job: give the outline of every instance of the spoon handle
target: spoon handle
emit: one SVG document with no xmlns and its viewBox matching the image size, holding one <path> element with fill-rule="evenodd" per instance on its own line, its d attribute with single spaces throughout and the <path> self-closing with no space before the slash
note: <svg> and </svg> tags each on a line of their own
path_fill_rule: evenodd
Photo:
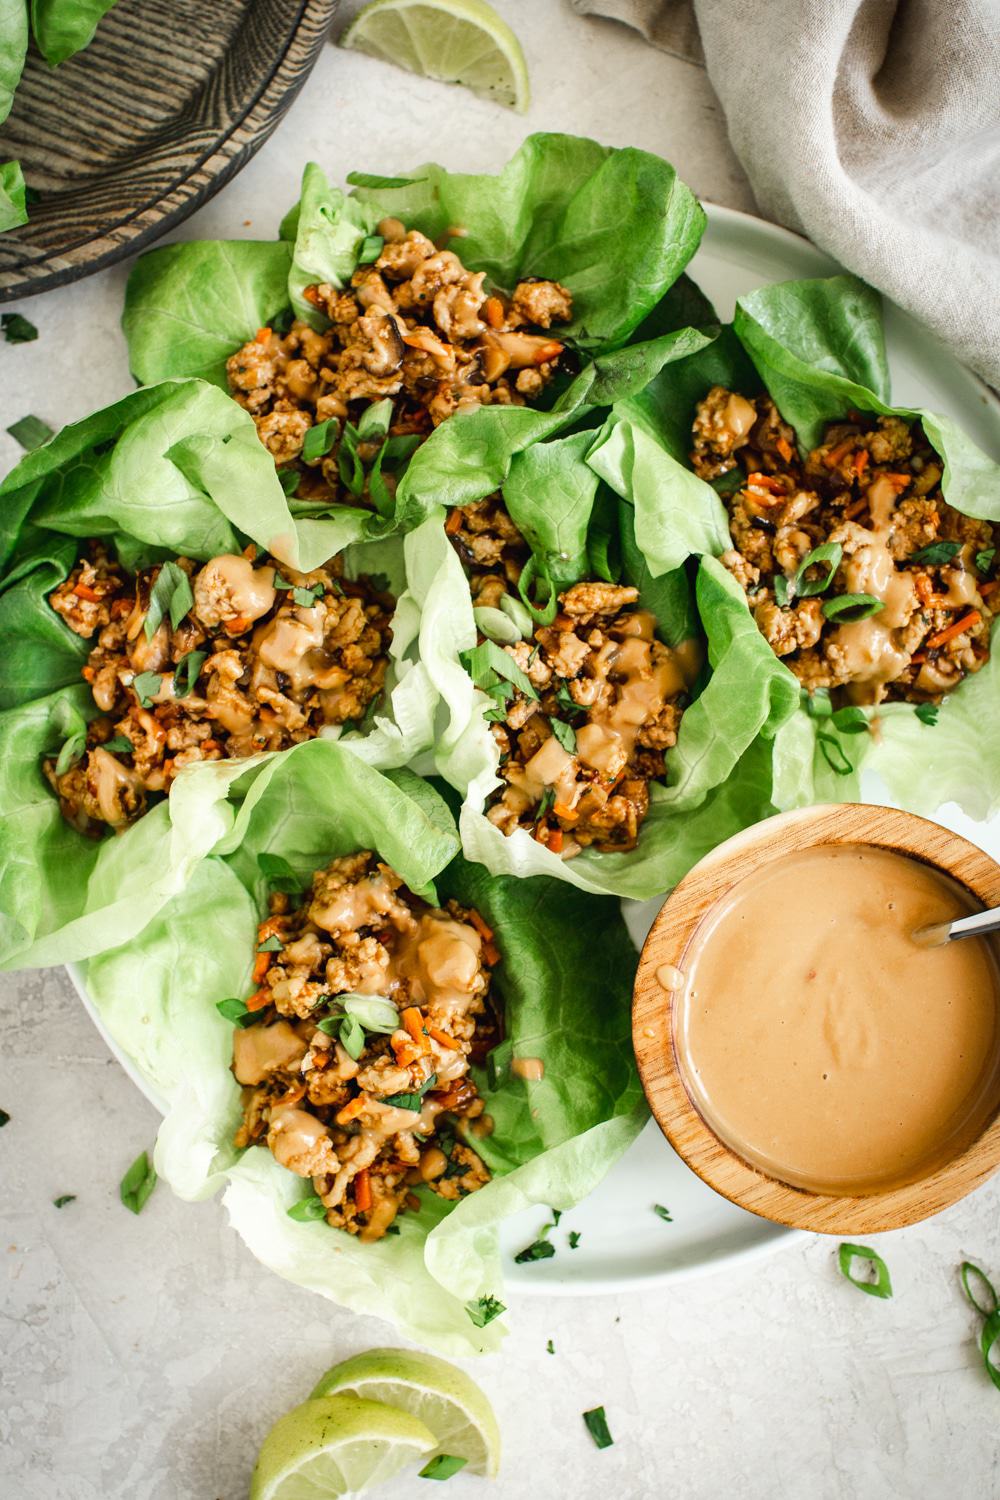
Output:
<svg viewBox="0 0 1000 1500">
<path fill-rule="evenodd" d="M 1000 930 L 1000 908 L 995 908 L 955 920 L 948 926 L 947 941 L 969 936 L 981 935 Z"/>
</svg>

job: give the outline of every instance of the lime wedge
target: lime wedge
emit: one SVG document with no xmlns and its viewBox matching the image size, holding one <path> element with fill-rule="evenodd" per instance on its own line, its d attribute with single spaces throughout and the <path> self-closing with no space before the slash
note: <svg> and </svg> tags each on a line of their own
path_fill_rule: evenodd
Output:
<svg viewBox="0 0 1000 1500">
<path fill-rule="evenodd" d="M 362 9 L 340 38 L 340 45 L 367 53 L 424 77 L 464 86 L 480 96 L 525 112 L 530 101 L 527 68 L 521 47 L 513 32 L 485 0 L 374 0 Z"/>
<path fill-rule="evenodd" d="M 500 1431 L 490 1403 L 481 1389 L 467 1374 L 448 1362 L 425 1353 L 392 1348 L 370 1350 L 331 1368 L 318 1382 L 312 1394 L 314 1398 L 340 1392 L 373 1401 L 384 1402 L 407 1413 L 423 1422 L 436 1436 L 435 1452 L 467 1459 L 466 1473 L 495 1477 L 500 1463 Z"/>
<path fill-rule="evenodd" d="M 370 1401 L 342 1394 L 308 1400 L 282 1417 L 272 1427 L 261 1447 L 251 1481 L 249 1500 L 329 1500 L 361 1494 L 390 1479 L 403 1468 L 435 1450 L 438 1440 L 416 1416 Z"/>
</svg>

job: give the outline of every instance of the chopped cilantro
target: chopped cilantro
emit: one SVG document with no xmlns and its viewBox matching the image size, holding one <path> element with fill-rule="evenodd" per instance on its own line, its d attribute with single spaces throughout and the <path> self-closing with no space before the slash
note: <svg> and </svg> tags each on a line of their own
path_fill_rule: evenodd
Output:
<svg viewBox="0 0 1000 1500">
<path fill-rule="evenodd" d="M 653 1211 L 656 1215 L 667 1222 L 673 1222 L 672 1216 L 666 1207 L 661 1204 L 653 1204 Z"/>
<path fill-rule="evenodd" d="M 416 1091 L 397 1094 L 385 1097 L 380 1101 L 384 1104 L 417 1112 L 421 1109 L 423 1097 L 437 1082 L 437 1075 L 433 1072 Z"/>
<path fill-rule="evenodd" d="M 176 697 L 183 698 L 189 695 L 193 690 L 208 654 L 203 651 L 192 651 L 185 654 L 178 663 L 174 675 L 174 691 Z"/>
<path fill-rule="evenodd" d="M 910 555 L 909 561 L 930 566 L 942 566 L 951 562 L 961 549 L 961 544 L 957 541 L 939 541 L 922 548 Z"/>
<path fill-rule="evenodd" d="M 64 1194 L 53 1200 L 53 1206 L 60 1209 L 72 1202 L 76 1201 L 76 1194 Z"/>
<path fill-rule="evenodd" d="M 111 753 L 133 753 L 134 747 L 131 741 L 125 735 L 117 735 L 104 742 L 102 748 Z"/>
<path fill-rule="evenodd" d="M 245 1029 L 261 1020 L 263 1015 L 263 1010 L 251 1012 L 242 1000 L 234 998 L 229 998 L 216 1003 L 216 1008 L 223 1017 L 241 1028 Z"/>
<path fill-rule="evenodd" d="M 0 330 L 8 343 L 15 344 L 30 342 L 36 340 L 38 336 L 38 330 L 29 320 L 19 313 L 4 313 L 0 318 Z"/>
<path fill-rule="evenodd" d="M 0 1109 L 0 1129 L 10 1121 L 11 1117 L 7 1111 Z"/>
<path fill-rule="evenodd" d="M 939 705 L 928 703 L 921 703 L 915 708 L 916 716 L 920 722 L 929 727 L 933 727 L 937 723 L 940 711 Z"/>
<path fill-rule="evenodd" d="M 465 1309 L 472 1323 L 477 1327 L 484 1327 L 506 1311 L 506 1306 L 493 1295 L 485 1295 L 467 1303 Z"/>
<path fill-rule="evenodd" d="M 147 640 L 151 640 L 165 617 L 169 615 L 171 626 L 175 631 L 194 604 L 189 577 L 175 562 L 167 561 L 162 564 L 152 587 L 144 624 L 144 630 Z"/>
<path fill-rule="evenodd" d="M 581 1232 L 572 1230 L 568 1232 L 569 1247 L 571 1250 L 577 1248 L 580 1242 L 581 1236 Z"/>
<path fill-rule="evenodd" d="M 574 729 L 568 724 L 558 718 L 550 717 L 550 726 L 553 734 L 562 748 L 572 755 L 576 751 L 577 739 Z"/>
<path fill-rule="evenodd" d="M 314 608 L 316 601 L 324 594 L 324 586 L 321 582 L 307 587 L 292 587 L 292 601 L 297 605 L 304 608 Z"/>
<path fill-rule="evenodd" d="M 530 699 L 537 700 L 538 695 L 535 689 L 512 655 L 494 642 L 487 640 L 476 647 L 460 652 L 460 660 L 476 686 L 488 691 L 495 685 L 498 677 L 506 680 Z"/>
<path fill-rule="evenodd" d="M 160 674 L 146 671 L 138 674 L 134 677 L 132 685 L 143 708 L 151 708 L 155 697 L 159 692 L 162 685 L 162 678 Z"/>
</svg>

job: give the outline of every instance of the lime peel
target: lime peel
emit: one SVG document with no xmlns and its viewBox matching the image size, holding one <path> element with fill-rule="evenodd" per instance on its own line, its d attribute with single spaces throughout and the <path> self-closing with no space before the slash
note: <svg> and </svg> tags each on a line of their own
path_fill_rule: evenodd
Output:
<svg viewBox="0 0 1000 1500">
<path fill-rule="evenodd" d="M 340 45 L 376 57 L 424 77 L 466 87 L 479 96 L 525 112 L 530 100 L 527 67 L 521 46 L 512 30 L 485 0 L 374 0 L 362 9 L 340 37 Z"/>
<path fill-rule="evenodd" d="M 249 1500 L 334 1500 L 362 1493 L 391 1478 L 407 1465 L 432 1454 L 438 1444 L 435 1436 L 424 1423 L 407 1411 L 348 1395 L 338 1394 L 310 1399 L 278 1419 L 263 1441 L 251 1481 Z"/>
<path fill-rule="evenodd" d="M 435 1454 L 446 1454 L 466 1459 L 465 1473 L 496 1477 L 500 1458 L 500 1432 L 491 1405 L 482 1390 L 464 1371 L 444 1360 L 424 1352 L 392 1348 L 373 1349 L 335 1366 L 322 1377 L 312 1392 L 313 1398 L 334 1393 L 347 1394 L 388 1404 L 415 1416 L 436 1434 Z"/>
</svg>

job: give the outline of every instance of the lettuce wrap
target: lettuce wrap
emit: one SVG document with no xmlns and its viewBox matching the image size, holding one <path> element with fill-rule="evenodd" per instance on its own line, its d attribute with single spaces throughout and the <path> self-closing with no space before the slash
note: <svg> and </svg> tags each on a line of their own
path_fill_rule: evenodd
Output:
<svg viewBox="0 0 1000 1500">
<path fill-rule="evenodd" d="M 85 538 L 104 538 L 129 568 L 181 554 L 200 561 L 254 541 L 291 567 L 309 570 L 342 549 L 344 538 L 336 519 L 295 520 L 250 418 L 215 387 L 197 379 L 182 379 L 143 389 L 69 427 L 23 460 L 0 487 L 0 626 L 6 662 L 0 686 L 0 964 L 36 966 L 86 957 L 136 934 L 191 878 L 195 867 L 226 832 L 232 819 L 223 802 L 225 781 L 241 773 L 240 762 L 224 763 L 217 777 L 189 782 L 187 770 L 177 777 L 173 792 L 119 836 L 93 841 L 68 824 L 41 770 L 42 757 L 58 751 L 74 726 L 98 712 L 81 674 L 91 643 L 71 631 L 47 603 L 48 594 L 70 573 Z M 395 766 L 414 760 L 433 740 L 434 695 L 428 676 L 413 657 L 419 621 L 415 600 L 406 590 L 402 541 L 392 537 L 348 548 L 344 572 L 382 572 L 397 598 L 386 690 L 367 722 L 344 738 L 356 753 L 374 765 Z"/>
<path fill-rule="evenodd" d="M 558 592 L 583 579 L 613 579 L 638 588 L 638 605 L 655 614 L 659 639 L 672 648 L 698 641 L 707 658 L 682 717 L 678 742 L 666 755 L 667 781 L 650 785 L 651 806 L 633 851 L 586 850 L 566 860 L 536 840 L 525 827 L 505 835 L 484 816 L 485 801 L 502 782 L 497 774 L 500 752 L 487 718 L 496 701 L 476 685 L 462 658 L 480 639 L 468 579 L 443 527 L 425 531 L 409 577 L 421 608 L 420 656 L 449 715 L 435 749 L 438 771 L 464 796 L 460 824 L 464 854 L 497 874 L 553 877 L 584 891 L 643 899 L 665 892 L 714 844 L 773 811 L 769 778 L 762 775 L 758 739 L 767 744 L 798 704 L 798 690 L 752 623 L 739 587 L 710 554 L 722 541 L 713 509 L 689 510 L 683 482 L 672 495 L 638 480 L 624 501 L 601 482 L 590 458 L 609 440 L 607 427 L 539 443 L 514 458 L 503 494 L 508 513 L 530 545 L 536 566 Z M 617 414 L 611 421 L 635 443 L 642 435 Z"/>
<path fill-rule="evenodd" d="M 283 221 L 278 241 L 182 242 L 142 255 L 129 280 L 123 320 L 134 374 L 145 383 L 181 375 L 202 377 L 227 390 L 226 359 L 261 329 L 286 327 L 294 315 L 322 331 L 330 320 L 303 292 L 317 283 L 347 287 L 378 222 L 388 215 L 440 242 L 452 227 L 461 234 L 453 241 L 467 267 L 487 273 L 487 286 L 510 293 L 520 278 L 555 278 L 573 293 L 573 318 L 557 330 L 581 364 L 578 375 L 559 374 L 535 405 L 488 405 L 442 422 L 417 450 L 382 515 L 339 504 L 330 507 L 353 540 L 419 524 L 436 504 L 472 498 L 503 481 L 514 454 L 647 382 L 663 360 L 705 346 L 707 336 L 677 316 L 636 334 L 677 281 L 700 240 L 705 216 L 691 193 L 662 159 L 636 149 L 609 149 L 589 140 L 558 134 L 531 135 L 498 175 L 468 175 L 427 163 L 402 179 L 351 173 L 352 195 L 331 187 L 319 165 L 306 166 L 300 201 Z M 292 510 L 301 517 L 316 512 L 296 500 Z"/>
<path fill-rule="evenodd" d="M 229 815 L 228 833 L 137 938 L 88 962 L 84 981 L 106 1028 L 168 1107 L 156 1146 L 156 1168 L 183 1198 L 202 1198 L 222 1188 L 231 1222 L 258 1258 L 280 1274 L 353 1309 L 387 1318 L 409 1337 L 456 1356 L 496 1349 L 505 1331 L 498 1321 L 479 1326 L 478 1300 L 503 1292 L 497 1225 L 531 1203 L 567 1209 L 591 1190 L 639 1131 L 646 1116 L 630 1044 L 630 994 L 636 956 L 615 901 L 582 896 L 549 879 L 500 879 L 458 857 L 458 836 L 446 804 L 434 789 L 406 770 L 379 774 L 331 740 L 313 740 L 260 764 L 248 765 L 219 792 Z M 401 1215 L 398 1234 L 369 1244 L 323 1222 L 298 1222 L 287 1214 L 309 1188 L 260 1146 L 238 1152 L 231 1143 L 241 1116 L 240 1089 L 230 1073 L 233 1028 L 215 1009 L 219 1000 L 246 994 L 268 885 L 258 861 L 276 854 L 307 884 L 314 869 L 358 848 L 372 849 L 432 903 L 453 898 L 476 906 L 493 929 L 502 960 L 493 973 L 514 1053 L 542 1059 L 545 1077 L 536 1082 L 509 1076 L 492 1088 L 486 1076 L 476 1076 L 496 1129 L 476 1146 L 494 1174 L 490 1183 L 453 1205 L 424 1189 L 419 1212 Z M 195 768 L 205 781 L 219 776 L 218 767 Z"/>
<path fill-rule="evenodd" d="M 616 403 L 609 419 L 610 439 L 588 460 L 619 493 L 627 494 L 642 477 L 661 492 L 666 507 L 683 507 L 688 528 L 696 516 L 703 532 L 715 538 L 705 550 L 717 556 L 731 545 L 725 510 L 715 489 L 690 471 L 691 426 L 696 404 L 714 384 L 751 396 L 766 390 L 795 431 L 803 453 L 819 442 L 824 426 L 856 411 L 918 420 L 943 464 L 942 490 L 949 506 L 971 518 L 1000 523 L 1000 466 L 977 449 L 953 419 L 930 411 L 892 405 L 879 295 L 852 276 L 769 285 L 738 300 L 732 325 L 692 358 L 664 364 L 645 390 Z M 781 809 L 834 800 L 856 800 L 863 766 L 876 774 L 893 799 L 911 810 L 927 814 L 952 801 L 980 820 L 1000 810 L 1000 765 L 984 751 L 1000 728 L 1000 682 L 995 632 L 989 662 L 946 696 L 935 715 L 919 716 L 913 703 L 889 702 L 861 710 L 875 732 L 866 733 L 856 714 L 834 717 L 823 694 L 801 694 L 801 706 L 778 730 L 774 740 L 774 802 Z M 780 663 L 789 690 L 800 691 L 796 678 Z"/>
</svg>

